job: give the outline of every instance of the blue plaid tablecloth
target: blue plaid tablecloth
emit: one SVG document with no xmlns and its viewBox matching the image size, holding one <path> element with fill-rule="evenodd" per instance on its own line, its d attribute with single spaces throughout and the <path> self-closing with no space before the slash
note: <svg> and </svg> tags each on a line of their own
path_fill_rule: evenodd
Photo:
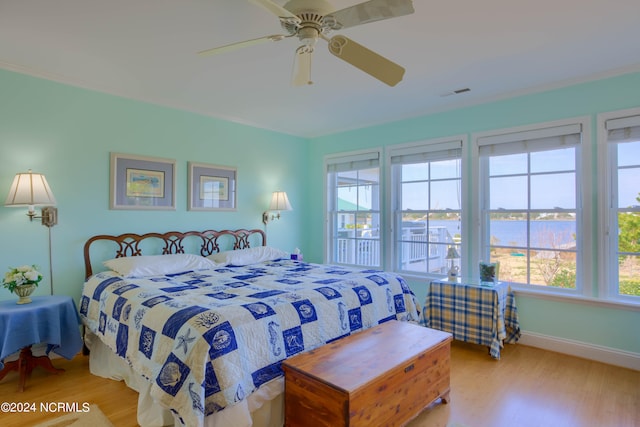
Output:
<svg viewBox="0 0 640 427">
<path fill-rule="evenodd" d="M 491 286 L 480 286 L 472 284 L 463 284 L 436 280 L 429 284 L 427 295 L 423 310 L 422 324 L 427 327 L 452 333 L 454 339 L 488 346 L 490 354 L 494 359 L 499 359 L 503 342 L 514 343 L 518 341 L 521 336 L 514 294 L 507 283 L 501 282 Z"/>
</svg>

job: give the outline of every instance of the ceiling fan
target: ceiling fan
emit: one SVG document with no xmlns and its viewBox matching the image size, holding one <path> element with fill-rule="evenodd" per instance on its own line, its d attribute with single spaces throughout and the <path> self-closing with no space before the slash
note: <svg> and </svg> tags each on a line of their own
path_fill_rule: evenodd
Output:
<svg viewBox="0 0 640 427">
<path fill-rule="evenodd" d="M 302 44 L 296 49 L 292 85 L 297 86 L 311 84 L 311 61 L 316 43 L 319 38 L 327 41 L 330 53 L 390 86 L 394 86 L 402 80 L 406 69 L 342 35 L 328 36 L 331 31 L 338 30 L 414 13 L 412 0 L 371 0 L 336 11 L 327 0 L 289 0 L 283 7 L 271 0 L 248 0 L 277 16 L 286 34 L 277 34 L 235 43 L 202 51 L 197 54 L 204 56 L 222 53 L 240 48 L 297 36 Z"/>
</svg>

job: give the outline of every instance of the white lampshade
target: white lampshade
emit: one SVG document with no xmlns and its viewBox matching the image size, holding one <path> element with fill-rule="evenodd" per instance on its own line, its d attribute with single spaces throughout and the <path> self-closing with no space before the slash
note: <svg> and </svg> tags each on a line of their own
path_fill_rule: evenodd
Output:
<svg viewBox="0 0 640 427">
<path fill-rule="evenodd" d="M 30 206 L 30 210 L 32 206 L 51 206 L 56 204 L 56 200 L 44 175 L 37 173 L 33 173 L 30 169 L 28 172 L 16 174 L 5 202 L 5 206 L 11 207 Z"/>
<path fill-rule="evenodd" d="M 287 196 L 286 192 L 282 191 L 273 192 L 271 202 L 269 207 L 269 211 L 291 211 L 292 209 Z"/>
</svg>

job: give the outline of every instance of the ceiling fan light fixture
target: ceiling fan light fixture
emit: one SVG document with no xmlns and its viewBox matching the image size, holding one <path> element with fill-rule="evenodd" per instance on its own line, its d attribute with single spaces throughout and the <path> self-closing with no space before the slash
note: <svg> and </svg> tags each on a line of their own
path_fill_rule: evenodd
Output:
<svg viewBox="0 0 640 427">
<path fill-rule="evenodd" d="M 309 26 L 310 27 L 305 27 L 301 28 L 298 32 L 298 37 L 302 44 L 307 47 L 313 49 L 316 43 L 319 36 L 319 30 L 313 27 Z"/>
<path fill-rule="evenodd" d="M 314 83 L 311 79 L 311 64 L 313 53 L 313 47 L 302 45 L 296 51 L 293 70 L 292 85 L 297 86 L 311 85 Z"/>
<path fill-rule="evenodd" d="M 321 38 L 329 43 L 329 51 L 335 56 L 386 84 L 393 87 L 402 80 L 405 72 L 404 68 L 344 36 L 335 36 L 329 40 L 328 35 L 331 31 L 407 15 L 413 13 L 413 0 L 368 0 L 336 11 L 327 0 L 289 0 L 282 6 L 273 0 L 249 0 L 250 2 L 262 7 L 278 17 L 287 35 L 273 35 L 198 52 L 203 56 L 221 53 L 243 47 L 270 41 L 276 41 L 295 36 L 300 40 L 301 44 L 296 51 L 293 81 L 294 86 L 311 84 L 310 75 L 311 60 L 317 40 Z"/>
</svg>

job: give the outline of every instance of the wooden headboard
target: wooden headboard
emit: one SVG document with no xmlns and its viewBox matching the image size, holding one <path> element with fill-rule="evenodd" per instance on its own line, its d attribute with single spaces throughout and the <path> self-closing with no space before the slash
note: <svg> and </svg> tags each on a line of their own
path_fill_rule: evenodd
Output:
<svg viewBox="0 0 640 427">
<path fill-rule="evenodd" d="M 259 229 L 217 230 L 179 232 L 175 231 L 160 233 L 135 234 L 131 233 L 116 235 L 96 235 L 87 240 L 84 246 L 85 278 L 87 278 L 93 274 L 92 261 L 92 244 L 95 252 L 97 245 L 101 250 L 99 259 L 104 260 L 115 258 L 146 255 L 160 255 L 186 253 L 198 253 L 202 256 L 206 256 L 226 250 L 234 250 L 250 248 L 252 246 L 266 246 L 266 233 Z"/>
</svg>

